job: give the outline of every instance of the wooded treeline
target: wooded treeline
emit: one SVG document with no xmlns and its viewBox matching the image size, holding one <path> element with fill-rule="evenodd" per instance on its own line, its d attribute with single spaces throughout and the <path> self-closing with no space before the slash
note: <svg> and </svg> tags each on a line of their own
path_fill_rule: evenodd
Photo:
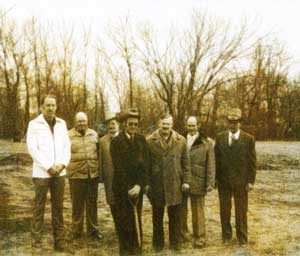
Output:
<svg viewBox="0 0 300 256">
<path fill-rule="evenodd" d="M 213 137 L 216 132 L 224 128 L 223 116 L 230 107 L 242 108 L 244 128 L 260 139 L 300 139 L 300 93 L 299 78 L 291 78 L 290 71 L 292 60 L 288 55 L 284 46 L 269 36 L 259 37 L 249 30 L 246 24 L 237 27 L 196 12 L 191 13 L 190 26 L 184 29 L 175 28 L 161 36 L 150 24 L 135 25 L 129 16 L 109 24 L 103 34 L 92 32 L 89 28 L 61 27 L 51 24 L 43 25 L 35 18 L 30 18 L 26 24 L 18 24 L 2 10 L 0 18 L 0 137 L 18 140 L 24 137 L 29 120 L 39 113 L 41 96 L 47 93 L 56 94 L 58 101 L 58 116 L 66 120 L 70 128 L 73 124 L 73 117 L 78 110 L 88 112 L 91 126 L 95 128 L 104 121 L 106 113 L 112 105 L 112 101 L 119 105 L 121 110 L 133 106 L 139 108 L 143 116 L 142 127 L 144 132 L 151 130 L 156 123 L 158 114 L 167 110 L 175 117 L 175 128 L 183 133 L 186 115 L 199 116 L 204 130 Z"/>
</svg>

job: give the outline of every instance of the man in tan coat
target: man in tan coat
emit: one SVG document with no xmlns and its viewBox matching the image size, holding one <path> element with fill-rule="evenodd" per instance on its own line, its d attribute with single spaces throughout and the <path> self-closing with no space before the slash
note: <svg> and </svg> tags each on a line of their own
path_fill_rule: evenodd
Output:
<svg viewBox="0 0 300 256">
<path fill-rule="evenodd" d="M 215 179 L 215 158 L 213 141 L 199 132 L 198 122 L 195 116 L 190 116 L 187 120 L 187 145 L 190 157 L 191 167 L 191 178 L 189 195 L 191 203 L 193 232 L 194 242 L 193 246 L 196 248 L 201 248 L 205 246 L 206 240 L 205 215 L 204 204 L 205 206 L 205 194 L 213 190 Z M 186 228 L 187 222 L 187 202 L 188 196 L 186 195 L 183 201 L 183 228 Z"/>
<path fill-rule="evenodd" d="M 165 207 L 167 207 L 169 222 L 169 241 L 170 249 L 176 251 L 180 250 L 181 245 L 180 234 L 181 226 L 180 218 L 182 198 L 182 191 L 188 191 L 189 185 L 190 165 L 185 138 L 173 130 L 173 118 L 169 115 L 163 115 L 159 122 L 159 129 L 153 132 L 147 139 L 151 156 L 150 187 L 148 195 L 152 205 L 153 215 L 153 247 L 156 252 L 161 251 L 164 247 L 164 242 L 163 219 Z"/>
<path fill-rule="evenodd" d="M 83 227 L 84 211 L 86 215 L 87 235 L 91 238 L 98 240 L 102 238 L 102 237 L 98 230 L 97 219 L 97 206 L 98 188 L 99 176 L 98 134 L 93 130 L 88 128 L 88 118 L 86 114 L 82 112 L 76 113 L 75 122 L 75 127 L 69 131 L 69 135 L 71 142 L 71 161 L 67 168 L 69 179 L 70 188 L 72 203 L 72 221 L 73 237 L 74 239 L 82 237 Z"/>
<path fill-rule="evenodd" d="M 109 113 L 105 122 L 107 129 L 107 134 L 104 136 L 100 138 L 100 142 L 99 146 L 100 152 L 100 172 L 102 175 L 101 180 L 102 180 L 104 184 L 107 204 L 109 204 L 113 218 L 114 222 L 115 222 L 116 211 L 112 189 L 112 183 L 114 170 L 110 151 L 110 146 L 112 139 L 118 135 L 119 133 L 119 124 L 115 117 L 116 116 L 111 113 Z"/>
</svg>

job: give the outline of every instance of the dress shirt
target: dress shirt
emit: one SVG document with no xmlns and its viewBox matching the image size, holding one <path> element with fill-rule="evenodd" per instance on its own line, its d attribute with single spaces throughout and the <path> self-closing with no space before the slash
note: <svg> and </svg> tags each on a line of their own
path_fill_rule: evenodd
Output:
<svg viewBox="0 0 300 256">
<path fill-rule="evenodd" d="M 232 133 L 233 132 L 229 131 L 228 141 L 229 145 L 232 145 L 232 142 L 239 139 L 240 134 L 240 130 L 236 131 L 238 132 Z"/>
</svg>

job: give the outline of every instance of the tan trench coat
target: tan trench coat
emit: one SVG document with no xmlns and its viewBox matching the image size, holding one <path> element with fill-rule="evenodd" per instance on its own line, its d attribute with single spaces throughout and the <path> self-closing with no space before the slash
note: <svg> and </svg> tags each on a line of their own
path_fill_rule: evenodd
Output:
<svg viewBox="0 0 300 256">
<path fill-rule="evenodd" d="M 181 204 L 182 200 L 182 196 L 181 185 L 184 183 L 190 183 L 190 162 L 187 150 L 186 139 L 173 130 L 170 140 L 168 144 L 165 143 L 156 129 L 147 139 L 151 156 L 150 185 L 150 190 L 149 197 L 151 202 L 156 204 L 169 206 Z"/>
</svg>

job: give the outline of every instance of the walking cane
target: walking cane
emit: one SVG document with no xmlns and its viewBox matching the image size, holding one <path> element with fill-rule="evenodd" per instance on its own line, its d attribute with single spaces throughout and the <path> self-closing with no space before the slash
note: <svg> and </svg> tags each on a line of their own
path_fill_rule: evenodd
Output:
<svg viewBox="0 0 300 256">
<path fill-rule="evenodd" d="M 139 248 L 141 249 L 142 244 L 140 243 L 142 242 L 140 228 L 140 223 L 138 217 L 138 211 L 137 207 L 139 200 L 139 196 L 136 198 L 130 198 L 129 196 L 129 200 L 131 204 L 133 207 L 134 219 L 136 232 L 137 236 L 138 244 Z"/>
</svg>

